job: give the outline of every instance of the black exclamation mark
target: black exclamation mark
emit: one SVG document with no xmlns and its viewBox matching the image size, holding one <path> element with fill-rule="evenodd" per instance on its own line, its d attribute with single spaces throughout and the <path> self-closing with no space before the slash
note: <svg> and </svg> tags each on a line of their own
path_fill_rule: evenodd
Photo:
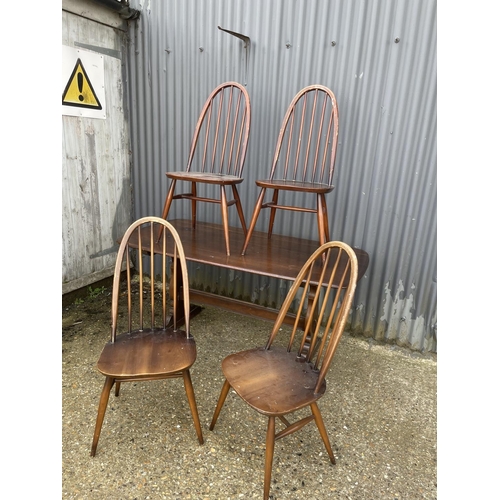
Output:
<svg viewBox="0 0 500 500">
<path fill-rule="evenodd" d="M 79 99 L 82 103 L 84 100 L 84 96 L 82 95 L 83 89 L 83 74 L 80 72 L 78 72 L 77 76 L 79 92 L 80 92 Z"/>
</svg>

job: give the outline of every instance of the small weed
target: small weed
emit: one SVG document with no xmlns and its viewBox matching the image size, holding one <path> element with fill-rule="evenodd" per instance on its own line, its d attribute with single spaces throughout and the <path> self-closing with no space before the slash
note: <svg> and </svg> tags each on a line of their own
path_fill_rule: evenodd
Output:
<svg viewBox="0 0 500 500">
<path fill-rule="evenodd" d="M 75 306 L 76 305 L 84 303 L 84 300 L 82 298 L 76 298 L 74 302 Z"/>
<path fill-rule="evenodd" d="M 93 289 L 90 285 L 89 287 L 89 297 L 92 299 L 94 299 L 100 295 L 104 294 L 106 287 L 102 286 L 103 287 L 98 287 Z"/>
</svg>

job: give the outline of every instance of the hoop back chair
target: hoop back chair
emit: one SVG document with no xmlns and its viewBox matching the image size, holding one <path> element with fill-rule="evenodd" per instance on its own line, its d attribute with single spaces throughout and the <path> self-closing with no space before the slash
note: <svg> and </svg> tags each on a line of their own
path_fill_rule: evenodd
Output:
<svg viewBox="0 0 500 500">
<path fill-rule="evenodd" d="M 182 282 L 188 283 L 187 267 L 183 248 L 177 232 L 169 222 L 157 217 L 146 217 L 138 220 L 131 225 L 123 236 L 118 252 L 115 267 L 112 296 L 111 327 L 111 339 L 104 347 L 97 363 L 97 369 L 106 377 L 101 395 L 91 450 L 91 457 L 95 455 L 111 389 L 115 384 L 115 396 L 119 396 L 120 384 L 126 382 L 179 378 L 183 380 L 199 443 L 203 445 L 203 437 L 189 369 L 196 360 L 196 343 L 190 332 L 189 317 L 189 286 L 182 287 L 184 306 L 184 330 L 178 328 L 177 311 L 177 293 Z M 170 285 L 167 284 L 167 243 L 177 265 L 172 265 Z M 161 228 L 162 233 L 159 243 L 162 253 L 153 259 L 149 250 L 153 247 Z M 132 272 L 132 251 L 136 257 L 135 267 L 136 273 Z M 136 248 L 130 246 L 131 237 L 137 241 Z M 122 288 L 121 277 L 123 267 L 125 276 Z M 150 267 L 150 279 L 146 274 L 148 262 Z M 160 261 L 159 270 L 155 265 L 155 261 Z M 159 278 L 155 279 L 155 273 L 159 273 Z"/>
<path fill-rule="evenodd" d="M 260 189 L 241 254 L 245 254 L 260 213 L 263 208 L 271 209 L 267 236 L 271 238 L 277 209 L 293 211 L 315 213 L 317 217 L 319 240 L 320 245 L 330 240 L 327 209 L 325 195 L 333 190 L 333 178 L 338 138 L 339 119 L 336 98 L 330 89 L 321 85 L 311 85 L 298 92 L 291 102 L 284 117 L 279 134 L 269 178 L 257 180 L 256 184 Z M 314 208 L 298 204 L 309 195 L 305 195 L 291 204 L 282 204 L 279 200 L 280 191 L 289 191 L 314 194 L 316 198 Z M 267 189 L 272 190 L 272 199 L 266 201 L 265 197 Z"/>
<path fill-rule="evenodd" d="M 167 218 L 173 200 L 186 199 L 191 201 L 191 217 L 193 230 L 196 226 L 197 202 L 207 202 L 220 204 L 226 244 L 226 254 L 230 255 L 228 207 L 235 205 L 245 236 L 247 231 L 243 210 L 236 185 L 243 181 L 242 174 L 245 162 L 250 129 L 251 115 L 250 99 L 247 90 L 238 82 L 226 82 L 215 88 L 205 102 L 197 122 L 185 171 L 179 172 L 166 172 L 170 184 L 164 206 L 162 217 Z M 217 198 L 198 195 L 197 187 L 199 183 L 219 186 L 221 195 Z M 189 192 L 175 193 L 177 181 L 188 181 L 191 187 Z M 228 200 L 226 189 L 230 185 L 233 198 Z"/>
<path fill-rule="evenodd" d="M 265 460 L 264 489 L 264 500 L 269 498 L 272 465 L 275 441 L 297 431 L 311 421 L 315 421 L 331 461 L 335 465 L 335 459 L 317 402 L 326 392 L 326 376 L 347 320 L 356 285 L 358 268 L 356 254 L 345 242 L 326 242 L 312 254 L 298 274 L 281 307 L 266 346 L 243 351 L 227 356 L 222 363 L 222 369 L 225 379 L 210 427 L 212 431 L 231 387 L 242 400 L 259 413 L 268 417 Z M 294 303 L 299 303 L 295 324 L 291 328 L 282 326 L 286 314 Z M 308 302 L 316 314 L 308 314 L 303 332 L 299 333 L 299 318 L 301 311 L 305 310 Z M 288 415 L 309 406 L 311 414 L 292 423 L 288 420 Z M 288 341 L 279 346 L 278 335 L 282 328 L 290 331 Z M 276 433 L 275 424 L 276 416 L 284 425 L 284 429 Z"/>
</svg>

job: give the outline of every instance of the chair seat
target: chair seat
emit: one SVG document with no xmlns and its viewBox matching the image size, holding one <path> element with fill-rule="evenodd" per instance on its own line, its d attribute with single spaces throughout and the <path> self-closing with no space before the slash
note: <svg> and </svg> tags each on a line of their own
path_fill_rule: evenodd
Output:
<svg viewBox="0 0 500 500">
<path fill-rule="evenodd" d="M 167 177 L 173 179 L 177 180 L 181 180 L 193 182 L 201 182 L 210 184 L 225 185 L 232 185 L 241 183 L 244 179 L 233 175 L 213 173 L 208 172 L 167 172 Z"/>
<path fill-rule="evenodd" d="M 274 346 L 267 350 L 263 348 L 257 348 L 240 352 L 227 356 L 222 363 L 222 370 L 228 382 L 241 398 L 256 410 L 265 415 L 284 415 L 293 411 L 309 405 L 319 400 L 326 390 L 326 382 L 323 382 L 319 393 L 313 394 L 318 378 L 318 372 L 314 371 L 310 364 L 297 360 L 296 352 L 288 352 L 285 348 Z"/>
<path fill-rule="evenodd" d="M 185 331 L 169 329 L 164 330 L 158 329 L 145 329 L 141 331 L 135 331 L 118 335 L 114 343 L 108 342 L 104 347 L 97 364 L 98 369 L 103 375 L 117 378 L 122 377 L 154 377 L 169 373 L 176 373 L 193 365 L 196 359 L 196 345 L 193 337 L 187 339 Z"/>
<path fill-rule="evenodd" d="M 295 191 L 321 193 L 328 193 L 334 190 L 334 186 L 322 183 L 303 182 L 299 181 L 287 180 L 278 180 L 280 179 L 269 180 L 257 180 L 256 183 L 259 187 L 270 189 L 279 189 L 291 191 Z"/>
</svg>

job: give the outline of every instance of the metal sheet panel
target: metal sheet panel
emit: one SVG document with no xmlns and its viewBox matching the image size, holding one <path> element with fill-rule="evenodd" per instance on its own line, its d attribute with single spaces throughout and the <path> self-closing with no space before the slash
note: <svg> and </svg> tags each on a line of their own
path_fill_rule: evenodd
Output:
<svg viewBox="0 0 500 500">
<path fill-rule="evenodd" d="M 161 213 L 167 189 L 165 171 L 184 169 L 191 137 L 200 109 L 213 87 L 226 80 L 236 80 L 247 85 L 252 104 L 252 127 L 243 183 L 240 192 L 247 220 L 251 215 L 257 192 L 255 180 L 268 174 L 281 121 L 291 99 L 302 87 L 316 82 L 332 88 L 339 104 L 340 128 L 333 192 L 328 198 L 331 237 L 364 249 L 370 254 L 370 266 L 357 288 L 350 324 L 351 331 L 386 342 L 393 342 L 422 351 L 437 351 L 436 178 L 437 163 L 436 146 L 436 0 L 388 0 L 242 1 L 227 0 L 195 1 L 150 0 L 130 2 L 132 7 L 141 9 L 141 17 L 130 24 L 129 76 L 135 217 Z M 245 297 L 262 304 L 280 304 L 286 285 L 272 280 L 209 268 L 199 268 L 190 276 L 194 284 L 229 295 Z M 317 238 L 315 221 L 307 214 L 285 212 L 277 216 L 275 231 L 305 238 Z M 178 201 L 170 216 L 189 217 L 189 205 Z M 218 207 L 208 206 L 199 217 L 211 221 L 219 219 Z M 217 26 L 250 37 L 250 46 Z M 264 230 L 266 217 L 260 218 L 256 230 Z M 238 225 L 236 214 L 231 215 L 230 224 Z"/>
<path fill-rule="evenodd" d="M 72 116 L 62 116 L 63 131 L 62 144 L 62 280 L 63 294 L 112 275 L 117 251 L 116 241 L 124 232 L 131 221 L 132 207 L 128 125 L 125 119 L 125 98 L 123 80 L 124 33 L 93 21 L 63 10 L 62 15 L 62 45 L 102 54 L 104 61 L 104 81 L 106 100 L 106 120 Z"/>
</svg>

